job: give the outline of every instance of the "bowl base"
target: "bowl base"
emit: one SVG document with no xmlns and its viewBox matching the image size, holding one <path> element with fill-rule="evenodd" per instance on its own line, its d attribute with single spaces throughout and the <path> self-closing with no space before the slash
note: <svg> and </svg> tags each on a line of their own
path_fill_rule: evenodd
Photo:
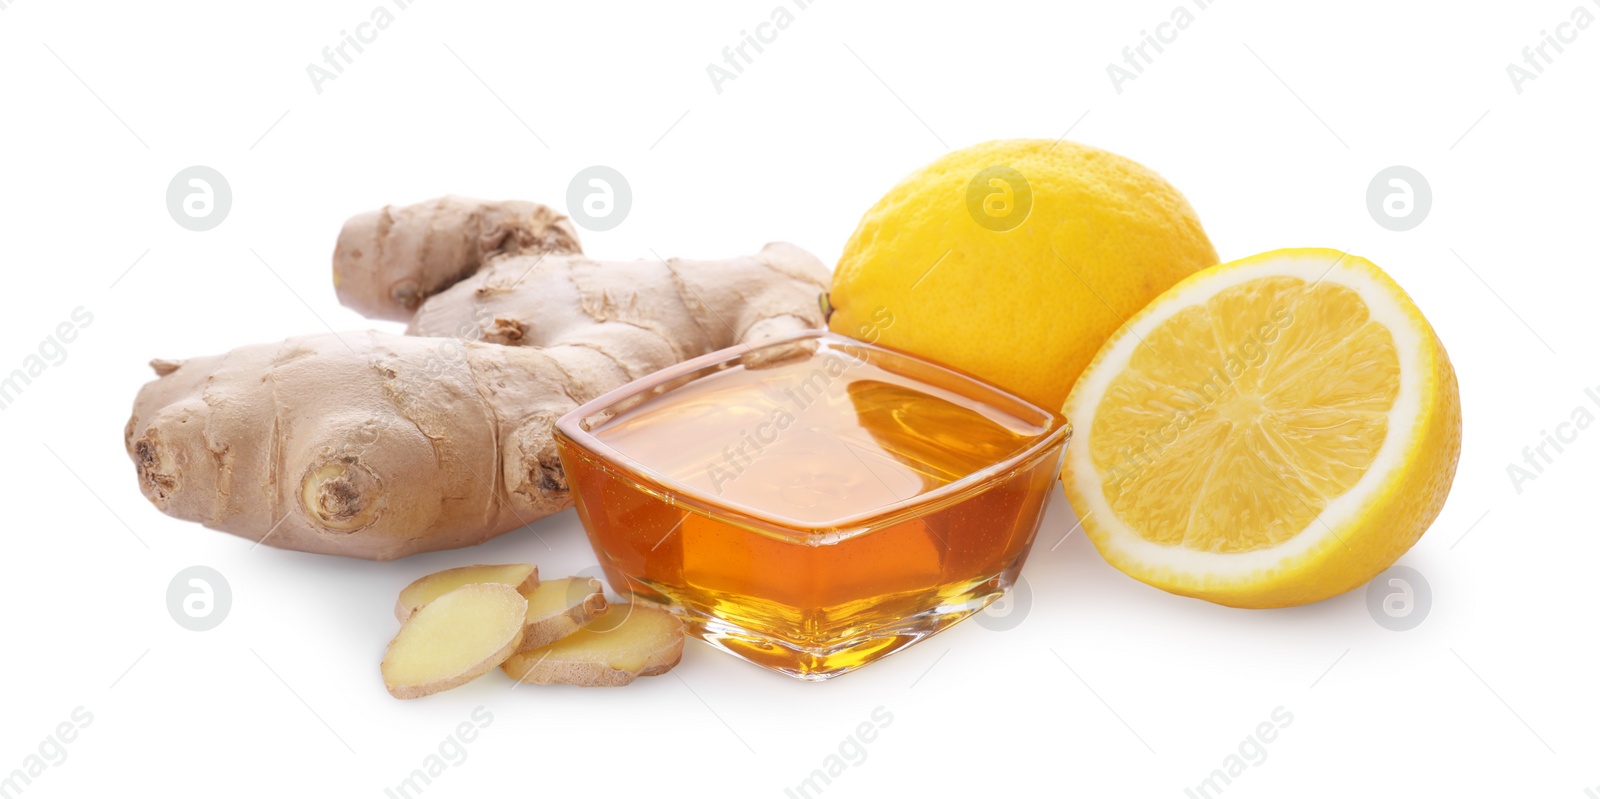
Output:
<svg viewBox="0 0 1600 799">
<path fill-rule="evenodd" d="M 823 643 L 801 643 L 747 628 L 668 600 L 669 607 L 684 620 L 686 633 L 751 663 L 803 681 L 820 682 L 842 675 L 887 656 L 935 634 L 981 610 L 1005 594 L 1012 584 L 1015 572 L 1009 569 L 1004 574 L 972 584 L 967 591 L 923 612 L 899 619 L 895 623 Z M 653 599 L 650 592 L 640 592 L 638 599 Z"/>
</svg>

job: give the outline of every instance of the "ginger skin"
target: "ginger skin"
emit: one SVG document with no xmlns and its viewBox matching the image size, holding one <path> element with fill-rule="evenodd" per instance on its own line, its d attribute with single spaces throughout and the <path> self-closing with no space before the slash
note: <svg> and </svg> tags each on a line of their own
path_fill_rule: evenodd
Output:
<svg viewBox="0 0 1600 799">
<path fill-rule="evenodd" d="M 424 300 L 474 273 L 479 267 L 499 257 L 522 254 L 582 252 L 571 223 L 548 206 L 524 201 L 489 202 L 449 196 L 404 207 L 389 206 L 353 217 L 343 225 L 333 256 L 333 281 L 340 302 L 370 318 L 407 322 Z"/>
<path fill-rule="evenodd" d="M 165 513 L 282 548 L 387 560 L 418 552 L 472 545 L 568 506 L 570 500 L 550 432 L 555 419 L 588 397 L 583 389 L 565 384 L 567 370 L 603 369 L 590 380 L 623 379 L 590 354 L 366 332 L 313 335 L 187 360 L 176 370 L 146 385 L 135 402 L 128 444 L 144 494 Z"/>
<path fill-rule="evenodd" d="M 407 329 L 409 335 L 457 337 L 523 347 L 581 346 L 602 354 L 632 380 L 684 360 L 739 344 L 759 343 L 824 325 L 819 299 L 827 273 L 818 259 L 792 244 L 770 243 L 756 255 L 715 261 L 657 260 L 602 262 L 577 254 L 520 255 L 496 259 L 465 280 L 423 301 Z"/>
<path fill-rule="evenodd" d="M 384 247 L 336 262 L 342 301 L 389 315 L 404 311 L 392 288 L 401 284 L 419 286 L 409 337 L 370 331 L 311 335 L 183 361 L 154 361 L 158 378 L 139 391 L 124 437 L 144 495 L 167 514 L 286 549 L 380 560 L 476 544 L 571 506 L 572 501 L 553 438 L 554 421 L 588 399 L 675 363 L 736 344 L 753 344 L 823 323 L 817 300 L 829 278 L 820 260 L 789 244 L 770 244 L 757 255 L 718 261 L 597 262 L 578 255 L 456 249 L 442 258 L 440 244 L 491 240 L 483 230 L 505 231 L 489 211 L 464 212 L 447 200 L 379 213 L 393 218 Z M 537 232 L 505 232 L 504 240 L 550 242 L 565 222 L 557 216 Z M 396 234 L 403 221 L 429 231 L 411 251 L 394 244 L 420 234 Z M 453 263 L 462 282 L 451 286 L 431 278 L 442 263 Z M 517 220 L 544 218 L 523 208 Z M 370 213 L 350 223 L 366 230 Z"/>
</svg>

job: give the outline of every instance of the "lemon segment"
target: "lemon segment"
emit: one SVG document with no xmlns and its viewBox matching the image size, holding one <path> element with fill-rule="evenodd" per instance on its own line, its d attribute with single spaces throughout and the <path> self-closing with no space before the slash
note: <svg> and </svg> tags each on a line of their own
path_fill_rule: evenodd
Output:
<svg viewBox="0 0 1600 799">
<path fill-rule="evenodd" d="M 1113 565 L 1139 580 L 1176 593 L 1244 607 L 1277 607 L 1316 601 L 1357 587 L 1390 565 L 1417 540 L 1444 504 L 1460 452 L 1460 408 L 1456 379 L 1445 351 L 1420 311 L 1391 279 L 1370 262 L 1334 250 L 1279 250 L 1199 272 L 1166 291 L 1113 335 L 1086 370 L 1062 409 L 1080 433 L 1062 471 L 1066 492 L 1094 544 Z"/>
</svg>

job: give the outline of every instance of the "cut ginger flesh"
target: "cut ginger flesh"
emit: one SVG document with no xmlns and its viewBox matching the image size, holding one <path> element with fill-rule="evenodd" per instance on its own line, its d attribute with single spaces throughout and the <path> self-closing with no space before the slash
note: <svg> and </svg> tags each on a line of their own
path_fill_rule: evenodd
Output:
<svg viewBox="0 0 1600 799">
<path fill-rule="evenodd" d="M 396 606 L 396 615 L 402 622 L 419 608 L 439 597 L 464 585 L 476 583 L 500 583 L 509 585 L 525 595 L 535 590 L 539 585 L 538 569 L 529 564 L 507 564 L 503 565 L 477 565 L 454 568 L 427 575 L 414 581 L 401 591 Z"/>
<path fill-rule="evenodd" d="M 604 612 L 607 607 L 601 582 L 590 578 L 571 577 L 541 582 L 533 591 L 525 593 L 528 603 L 525 619 L 524 637 L 517 651 L 525 651 L 544 646 L 572 634 Z"/>
<path fill-rule="evenodd" d="M 587 615 L 592 616 L 605 609 L 602 586 L 598 581 L 590 578 L 570 577 L 542 582 L 534 591 L 526 594 L 529 604 L 525 619 L 531 624 L 553 617 L 571 613 L 584 606 L 598 606 L 595 612 Z"/>
<path fill-rule="evenodd" d="M 670 612 L 642 604 L 613 605 L 574 633 L 544 647 L 513 655 L 501 668 L 509 676 L 520 681 L 540 684 L 563 683 L 587 686 L 625 685 L 636 677 L 661 674 L 675 666 L 681 658 L 684 642 L 682 622 Z"/>
<path fill-rule="evenodd" d="M 390 644 L 381 665 L 385 685 L 393 696 L 404 699 L 424 696 L 464 684 L 503 663 L 521 642 L 527 601 L 514 587 L 501 583 L 476 583 L 463 586 L 438 597 L 412 614 Z"/>
<path fill-rule="evenodd" d="M 1238 553 L 1275 546 L 1305 530 L 1331 501 L 1350 489 L 1371 466 L 1385 439 L 1400 383 L 1400 362 L 1389 327 L 1370 318 L 1367 303 L 1349 287 L 1274 275 L 1225 288 L 1202 303 L 1184 307 L 1153 329 L 1136 348 L 1126 368 L 1110 382 L 1095 412 L 1089 455 L 1102 479 L 1103 493 L 1120 520 L 1143 538 L 1161 544 L 1219 553 Z"/>
</svg>

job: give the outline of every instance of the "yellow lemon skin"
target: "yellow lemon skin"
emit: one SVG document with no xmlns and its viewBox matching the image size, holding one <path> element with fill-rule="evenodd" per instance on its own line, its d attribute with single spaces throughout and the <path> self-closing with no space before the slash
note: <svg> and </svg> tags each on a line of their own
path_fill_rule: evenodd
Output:
<svg viewBox="0 0 1600 799">
<path fill-rule="evenodd" d="M 1059 408 L 1077 378 L 1108 336 L 1159 293 L 1196 271 L 1217 263 L 1216 253 L 1186 199 L 1156 173 L 1122 156 L 1068 141 L 1003 139 L 951 152 L 904 179 L 865 214 L 836 267 L 829 297 L 831 330 L 923 356 L 969 372 L 1047 408 Z"/>
<path fill-rule="evenodd" d="M 1362 586 L 1396 562 L 1420 538 L 1441 511 L 1451 488 L 1461 449 L 1462 415 L 1457 378 L 1443 344 L 1415 304 L 1390 277 L 1369 261 L 1332 250 L 1292 249 L 1275 251 L 1207 269 L 1179 283 L 1144 309 L 1106 342 L 1065 404 L 1064 412 L 1076 422 L 1078 457 L 1068 457 L 1062 476 L 1066 495 L 1080 517 L 1085 532 L 1108 562 L 1131 577 L 1169 592 L 1239 608 L 1279 608 L 1317 602 Z M 1199 564 L 1218 565 L 1217 554 L 1203 553 L 1194 558 L 1153 556 L 1148 546 L 1132 540 L 1112 513 L 1105 512 L 1105 477 L 1084 453 L 1095 444 L 1093 437 L 1117 432 L 1096 429 L 1095 420 L 1115 400 L 1096 388 L 1108 385 L 1101 371 L 1121 372 L 1129 362 L 1118 343 L 1130 336 L 1150 333 L 1146 318 L 1160 319 L 1188 296 L 1203 295 L 1206 284 L 1240 280 L 1245 269 L 1271 276 L 1281 264 L 1311 261 L 1299 274 L 1323 275 L 1319 282 L 1335 282 L 1344 271 L 1368 282 L 1386 307 L 1393 340 L 1414 342 L 1397 353 L 1415 371 L 1413 416 L 1390 416 L 1387 436 L 1398 436 L 1395 458 L 1374 475 L 1378 478 L 1359 504 L 1319 516 L 1298 534 L 1313 537 L 1310 547 L 1281 546 L 1284 556 L 1269 558 L 1271 564 L 1250 570 L 1208 569 Z M 1359 362 L 1341 363 L 1338 347 L 1317 356 L 1322 368 L 1358 374 L 1373 366 Z M 1146 468 L 1180 471 L 1188 466 L 1169 453 Z M 1315 307 L 1295 310 L 1296 326 L 1315 318 Z M 1166 498 L 1149 495 L 1132 501 L 1157 504 Z M 1199 551 L 1205 543 L 1183 542 Z M 1348 443 L 1332 439 L 1330 447 Z"/>
</svg>

